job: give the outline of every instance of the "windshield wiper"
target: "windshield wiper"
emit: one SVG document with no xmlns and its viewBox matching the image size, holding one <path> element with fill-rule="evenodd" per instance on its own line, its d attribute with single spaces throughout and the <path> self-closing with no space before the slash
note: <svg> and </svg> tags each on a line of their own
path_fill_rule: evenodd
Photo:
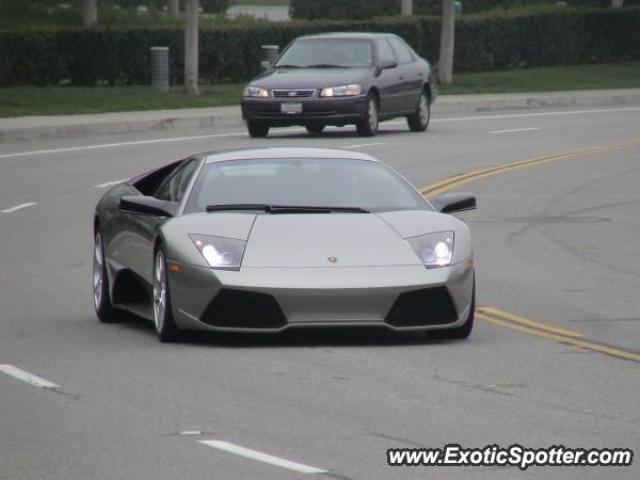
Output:
<svg viewBox="0 0 640 480">
<path fill-rule="evenodd" d="M 217 205 L 210 205 L 205 208 L 207 212 L 227 211 L 240 210 L 260 210 L 268 212 L 271 210 L 271 205 L 265 204 L 219 204 Z"/>
<path fill-rule="evenodd" d="M 358 207 L 312 206 L 279 205 L 272 205 L 269 213 L 276 214 L 299 213 L 371 213 L 368 211 Z"/>
<path fill-rule="evenodd" d="M 371 213 L 368 211 L 359 207 L 309 206 L 283 205 L 257 204 L 220 204 L 218 205 L 210 205 L 206 207 L 206 212 L 235 211 L 233 210 L 241 211 L 260 210 L 268 213 L 275 214 L 313 213 Z"/>
<path fill-rule="evenodd" d="M 295 68 L 293 69 L 300 68 L 306 68 L 306 67 L 299 65 L 281 64 L 283 65 L 275 65 L 274 68 Z"/>
<path fill-rule="evenodd" d="M 310 68 L 350 68 L 350 67 L 342 65 L 330 64 L 311 64 L 313 65 L 308 65 L 305 67 Z"/>
</svg>

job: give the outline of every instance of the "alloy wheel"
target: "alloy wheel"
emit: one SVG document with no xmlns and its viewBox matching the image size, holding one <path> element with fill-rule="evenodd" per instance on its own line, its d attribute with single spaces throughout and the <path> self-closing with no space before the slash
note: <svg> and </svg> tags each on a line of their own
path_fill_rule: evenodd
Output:
<svg viewBox="0 0 640 480">
<path fill-rule="evenodd" d="M 162 252 L 157 253 L 154 271 L 153 294 L 153 298 L 154 320 L 157 331 L 161 331 L 164 322 L 166 310 L 166 279 L 164 258 Z"/>
<path fill-rule="evenodd" d="M 104 276 L 104 261 L 101 235 L 98 233 L 95 238 L 93 268 L 93 278 L 94 300 L 96 309 L 99 309 L 102 303 L 103 298 Z"/>
</svg>

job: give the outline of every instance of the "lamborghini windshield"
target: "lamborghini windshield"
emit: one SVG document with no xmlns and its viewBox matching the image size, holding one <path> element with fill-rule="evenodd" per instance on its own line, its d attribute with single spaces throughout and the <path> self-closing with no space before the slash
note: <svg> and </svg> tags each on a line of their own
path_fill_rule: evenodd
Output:
<svg viewBox="0 0 640 480">
<path fill-rule="evenodd" d="M 429 204 L 401 178 L 382 163 L 360 160 L 328 159 L 263 159 L 255 160 L 222 161 L 205 165 L 196 181 L 185 207 L 185 213 L 201 211 L 219 211 L 225 209 L 247 210 L 251 209 L 276 212 L 278 207 L 288 207 L 287 213 L 303 212 L 303 207 L 317 208 L 336 211 L 361 211 L 369 212 L 418 209 L 430 209 Z"/>
</svg>

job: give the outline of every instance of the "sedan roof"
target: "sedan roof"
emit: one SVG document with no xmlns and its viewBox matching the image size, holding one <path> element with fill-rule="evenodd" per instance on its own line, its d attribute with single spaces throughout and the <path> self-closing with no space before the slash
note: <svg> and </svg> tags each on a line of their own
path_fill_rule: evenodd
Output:
<svg viewBox="0 0 640 480">
<path fill-rule="evenodd" d="M 377 162 L 378 160 L 364 153 L 334 149 L 312 148 L 282 147 L 276 147 L 272 148 L 266 148 L 220 152 L 213 152 L 205 154 L 205 163 L 209 164 L 222 161 L 235 160 L 277 159 L 287 159 L 291 158 L 298 159 L 335 159 L 358 160 L 372 161 Z"/>
</svg>

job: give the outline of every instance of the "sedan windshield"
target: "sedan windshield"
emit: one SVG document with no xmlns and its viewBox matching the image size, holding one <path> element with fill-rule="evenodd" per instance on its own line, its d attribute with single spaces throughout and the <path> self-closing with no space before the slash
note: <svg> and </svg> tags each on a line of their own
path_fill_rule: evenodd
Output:
<svg viewBox="0 0 640 480">
<path fill-rule="evenodd" d="M 312 68 L 351 67 L 370 67 L 373 63 L 372 43 L 368 40 L 350 39 L 303 39 L 295 42 L 291 47 L 287 49 L 277 63 L 276 67 Z"/>
<path fill-rule="evenodd" d="M 279 208 L 287 207 L 281 213 L 305 213 L 316 208 L 328 212 L 350 211 L 363 213 L 381 211 L 420 209 L 430 209 L 429 204 L 399 176 L 383 164 L 364 160 L 324 159 L 260 159 L 217 162 L 205 165 L 196 182 L 185 207 L 185 213 L 202 211 L 241 210 L 254 209 L 276 214 Z"/>
</svg>

